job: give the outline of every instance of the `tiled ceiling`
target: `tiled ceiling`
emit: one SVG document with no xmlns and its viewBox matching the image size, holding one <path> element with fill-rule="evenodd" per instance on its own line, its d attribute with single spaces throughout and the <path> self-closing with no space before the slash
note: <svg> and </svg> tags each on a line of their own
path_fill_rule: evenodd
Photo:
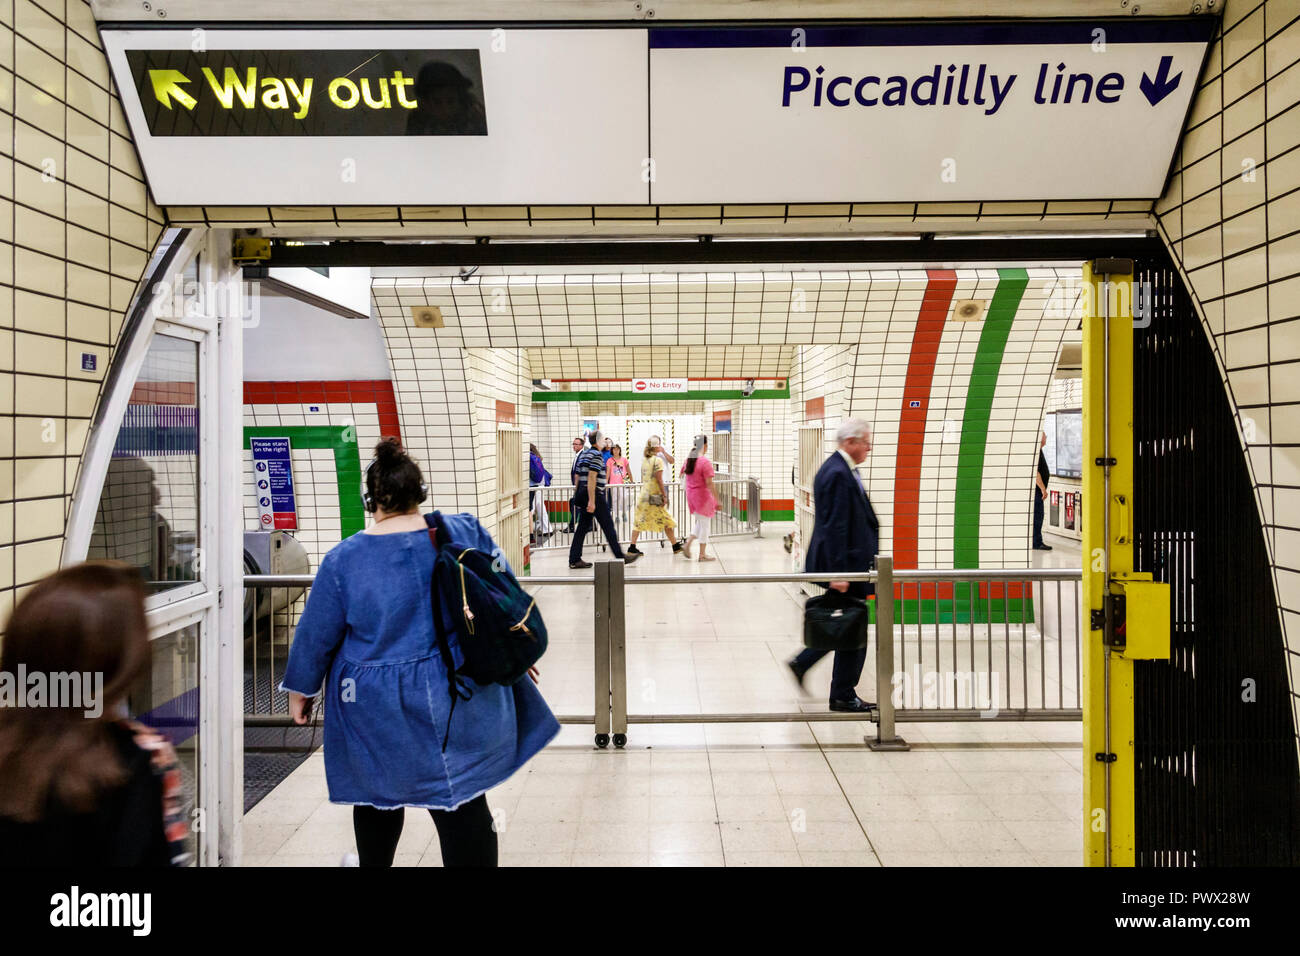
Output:
<svg viewBox="0 0 1300 956">
<path fill-rule="evenodd" d="M 662 349 L 675 346 L 778 346 L 809 344 L 857 344 L 901 322 L 914 324 L 929 277 L 925 270 L 871 270 L 863 271 L 564 274 L 472 276 L 466 281 L 451 276 L 377 277 L 371 281 L 374 310 L 389 337 L 404 329 L 414 346 L 552 349 L 605 347 Z M 1027 300 L 1049 308 L 1055 303 L 1075 314 L 1079 268 L 1031 268 Z M 997 281 L 997 269 L 957 269 L 957 298 L 975 298 Z M 414 328 L 411 307 L 431 305 L 442 310 L 444 329 Z M 597 357 L 597 368 L 624 360 L 606 349 Z M 770 374 L 747 367 L 736 374 Z M 635 374 L 661 374 L 638 368 Z M 618 375 L 631 366 L 623 361 Z"/>
</svg>

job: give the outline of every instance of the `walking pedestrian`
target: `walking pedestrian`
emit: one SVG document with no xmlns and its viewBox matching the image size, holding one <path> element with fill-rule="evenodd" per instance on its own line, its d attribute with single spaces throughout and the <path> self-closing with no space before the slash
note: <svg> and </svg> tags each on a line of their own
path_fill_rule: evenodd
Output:
<svg viewBox="0 0 1300 956">
<path fill-rule="evenodd" d="M 671 544 L 674 554 L 681 554 L 683 544 L 677 540 L 674 531 L 676 524 L 666 507 L 667 493 L 664 477 L 664 452 L 661 436 L 651 436 L 644 450 L 642 472 L 642 487 L 638 497 L 634 519 L 634 527 L 628 553 L 638 555 L 643 553 L 635 545 L 640 532 L 663 532 Z"/>
<path fill-rule="evenodd" d="M 583 542 L 594 521 L 601 529 L 614 558 L 630 564 L 640 555 L 625 554 L 621 547 L 610 513 L 605 493 L 607 479 L 603 456 L 600 450 L 603 437 L 599 431 L 593 431 L 590 436 L 590 447 L 578 459 L 575 466 L 575 504 L 578 509 L 579 521 L 569 552 L 569 566 L 574 569 L 587 568 L 593 566 L 582 559 Z"/>
<path fill-rule="evenodd" d="M 324 736 L 325 768 L 330 802 L 351 806 L 360 867 L 391 867 L 403 827 L 405 807 L 429 810 L 438 833 L 444 867 L 497 865 L 497 831 L 485 794 L 515 773 L 559 732 L 559 725 L 535 685 L 536 676 L 510 685 L 474 685 L 453 710 L 451 695 L 430 690 L 450 686 L 446 665 L 436 646 L 434 613 L 440 614 L 443 633 L 454 636 L 460 607 L 450 608 L 431 587 L 436 551 L 420 506 L 428 494 L 419 468 L 395 439 L 381 440 L 363 477 L 363 504 L 376 517 L 371 527 L 340 542 L 323 557 L 296 630 L 280 689 L 288 692 L 290 713 L 297 724 L 308 723 L 315 698 L 325 701 Z M 500 554 L 490 535 L 472 514 L 440 515 L 451 547 Z"/>
<path fill-rule="evenodd" d="M 717 497 L 713 479 L 714 469 L 707 456 L 709 439 L 702 434 L 695 437 L 691 452 L 683 469 L 686 491 L 686 502 L 692 516 L 692 532 L 685 542 L 683 554 L 690 559 L 692 542 L 698 540 L 700 546 L 699 561 L 712 561 L 717 559 L 707 554 L 711 521 L 720 503 Z"/>
</svg>

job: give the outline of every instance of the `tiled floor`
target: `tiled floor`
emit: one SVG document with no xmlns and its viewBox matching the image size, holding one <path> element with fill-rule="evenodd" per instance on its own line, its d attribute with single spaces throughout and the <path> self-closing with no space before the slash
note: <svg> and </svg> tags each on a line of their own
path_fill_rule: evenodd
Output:
<svg viewBox="0 0 1300 956">
<path fill-rule="evenodd" d="M 626 751 L 593 749 L 591 725 L 568 725 L 554 744 L 488 797 L 498 821 L 502 865 L 1078 865 L 1082 852 L 1080 725 L 1072 722 L 899 723 L 899 731 L 914 747 L 909 753 L 875 753 L 862 745 L 872 723 L 816 721 L 825 699 L 800 694 L 781 665 L 798 647 L 799 604 L 787 585 L 682 585 L 628 588 L 628 687 L 631 713 L 809 711 L 807 723 L 632 724 Z M 353 847 L 350 808 L 328 804 L 322 755 L 318 752 L 245 817 L 244 865 L 336 865 Z M 543 588 L 539 597 L 552 637 L 541 685 L 557 713 L 591 713 L 590 591 L 568 586 Z M 787 570 L 779 533 L 765 530 L 765 538 L 718 542 L 719 559 L 707 570 Z M 432 822 L 423 811 L 408 811 L 397 864 L 440 865 Z M 655 549 L 628 572 L 697 574 L 703 568 Z M 569 574 L 561 555 L 541 555 L 534 574 Z M 824 688 L 829 678 L 829 658 L 807 678 L 809 688 Z M 1055 540 L 1064 547 L 1044 556 L 1054 565 L 1070 564 L 1070 542 Z M 870 669 L 859 689 L 871 697 Z"/>
</svg>

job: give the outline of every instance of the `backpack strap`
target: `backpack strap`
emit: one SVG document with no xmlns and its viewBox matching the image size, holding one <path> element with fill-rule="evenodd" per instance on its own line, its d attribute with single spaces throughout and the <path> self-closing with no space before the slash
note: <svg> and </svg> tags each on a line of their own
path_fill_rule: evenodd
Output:
<svg viewBox="0 0 1300 956">
<path fill-rule="evenodd" d="M 426 529 L 435 552 L 434 565 L 430 588 L 432 616 L 436 642 L 448 676 L 448 689 L 451 702 L 442 749 L 444 754 L 448 744 L 451 722 L 457 701 L 461 699 L 469 700 L 472 694 L 465 681 L 456 671 L 453 658 L 441 616 L 441 602 L 439 598 L 438 578 L 439 530 L 445 538 L 446 532 L 442 527 L 437 511 L 432 516 L 437 524 Z"/>
</svg>

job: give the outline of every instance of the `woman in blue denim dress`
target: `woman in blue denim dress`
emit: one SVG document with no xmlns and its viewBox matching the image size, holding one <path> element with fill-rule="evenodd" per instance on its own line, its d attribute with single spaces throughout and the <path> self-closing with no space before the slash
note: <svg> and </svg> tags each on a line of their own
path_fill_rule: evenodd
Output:
<svg viewBox="0 0 1300 956">
<path fill-rule="evenodd" d="M 444 865 L 496 865 L 497 838 L 485 793 L 512 775 L 558 734 L 559 725 L 531 679 L 510 686 L 469 684 L 473 695 L 452 709 L 447 673 L 435 636 L 430 588 L 435 551 L 418 505 L 427 497 L 420 470 L 394 438 L 379 443 L 363 478 L 365 505 L 376 515 L 372 527 L 339 543 L 322 560 L 296 631 L 281 689 L 289 692 L 291 714 L 299 724 L 309 721 L 312 698 L 323 694 L 325 706 L 324 751 L 330 802 L 352 805 L 360 866 L 391 866 L 403 824 L 403 807 L 429 809 L 438 830 Z M 473 514 L 442 515 L 452 546 L 496 552 L 495 543 Z M 439 606 L 455 665 L 462 663 L 449 607 Z"/>
</svg>

